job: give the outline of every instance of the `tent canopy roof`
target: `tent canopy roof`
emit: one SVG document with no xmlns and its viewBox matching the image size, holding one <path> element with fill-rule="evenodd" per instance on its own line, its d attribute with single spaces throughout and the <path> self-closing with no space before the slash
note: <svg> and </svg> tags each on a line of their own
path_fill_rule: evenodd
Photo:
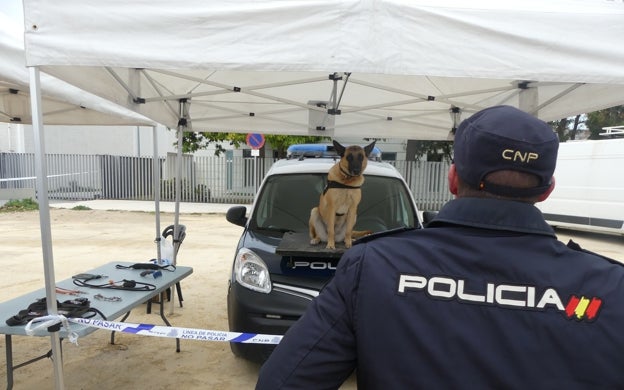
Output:
<svg viewBox="0 0 624 390">
<path fill-rule="evenodd" d="M 275 1 L 216 1 L 188 0 L 181 4 L 166 0 L 130 1 L 67 0 L 61 4 L 40 0 L 25 0 L 26 63 L 171 127 L 187 124 L 194 131 L 231 131 L 313 135 L 444 139 L 454 124 L 450 112 L 458 110 L 462 120 L 483 107 L 510 103 L 549 121 L 624 103 L 624 49 L 620 41 L 624 33 L 624 3 L 604 0 L 531 0 L 499 2 L 478 0 L 467 3 L 459 0 Z"/>
<path fill-rule="evenodd" d="M 41 74 L 42 98 L 42 112 L 45 123 L 56 125 L 153 125 L 154 122 L 134 112 L 95 95 L 81 90 L 74 86 L 46 74 Z M 10 122 L 20 124 L 31 124 L 32 120 L 28 70 L 25 66 L 25 56 L 23 44 L 19 34 L 15 34 L 8 28 L 11 24 L 4 15 L 0 13 L 0 25 L 5 26 L 0 31 L 0 52 L 2 56 L 0 63 L 0 122 Z"/>
</svg>

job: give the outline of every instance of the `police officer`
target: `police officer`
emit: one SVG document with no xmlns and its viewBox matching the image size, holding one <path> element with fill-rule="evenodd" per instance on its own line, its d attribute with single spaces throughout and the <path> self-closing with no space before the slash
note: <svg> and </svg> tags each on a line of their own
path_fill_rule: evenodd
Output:
<svg viewBox="0 0 624 390">
<path fill-rule="evenodd" d="M 261 370 L 256 389 L 315 389 L 338 388 L 356 369 L 358 389 L 624 389 L 624 268 L 618 263 L 583 250 L 573 243 L 561 244 L 534 204 L 547 198 L 554 187 L 554 172 L 558 146 L 557 137 L 546 123 L 510 106 L 496 106 L 481 111 L 464 121 L 456 131 L 453 163 L 448 173 L 450 189 L 457 198 L 447 203 L 427 228 L 382 236 L 354 246 L 344 254 L 333 279 L 286 335 Z"/>
</svg>

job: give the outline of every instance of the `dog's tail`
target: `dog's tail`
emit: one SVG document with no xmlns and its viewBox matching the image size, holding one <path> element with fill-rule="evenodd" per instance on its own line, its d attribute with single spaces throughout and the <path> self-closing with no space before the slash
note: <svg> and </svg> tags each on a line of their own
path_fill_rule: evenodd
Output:
<svg viewBox="0 0 624 390">
<path fill-rule="evenodd" d="M 371 234 L 374 232 L 372 230 L 356 231 L 354 230 L 352 233 L 352 237 L 353 239 L 357 239 Z"/>
</svg>

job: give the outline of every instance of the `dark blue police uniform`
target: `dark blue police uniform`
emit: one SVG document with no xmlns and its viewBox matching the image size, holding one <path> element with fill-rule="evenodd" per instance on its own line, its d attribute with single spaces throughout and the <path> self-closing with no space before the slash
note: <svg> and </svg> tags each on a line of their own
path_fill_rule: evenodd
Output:
<svg viewBox="0 0 624 390">
<path fill-rule="evenodd" d="M 257 389 L 321 389 L 338 388 L 357 366 L 358 389 L 624 389 L 624 268 L 617 262 L 580 250 L 575 250 L 561 243 L 533 205 L 514 201 L 472 198 L 460 198 L 448 203 L 428 228 L 382 236 L 354 246 L 342 257 L 334 279 L 309 307 L 305 315 L 289 331 L 270 359 L 261 369 Z"/>
</svg>

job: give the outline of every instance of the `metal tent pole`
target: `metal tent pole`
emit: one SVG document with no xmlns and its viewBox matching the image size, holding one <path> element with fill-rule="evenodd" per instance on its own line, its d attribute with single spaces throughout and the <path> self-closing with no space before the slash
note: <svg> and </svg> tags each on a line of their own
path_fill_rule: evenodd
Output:
<svg viewBox="0 0 624 390">
<path fill-rule="evenodd" d="M 157 126 L 152 126 L 153 134 L 153 186 L 155 207 L 155 211 L 156 239 L 155 239 L 157 250 L 157 262 L 160 266 L 162 258 L 161 247 L 160 243 L 161 237 L 160 210 L 160 169 L 158 149 L 158 143 Z"/>
<path fill-rule="evenodd" d="M 37 67 L 29 67 L 32 122 L 34 136 L 37 200 L 39 205 L 40 227 L 42 245 L 44 272 L 47 308 L 49 315 L 57 315 L 54 263 L 52 247 L 51 228 L 48 192 L 47 172 L 43 126 L 42 103 L 40 85 L 40 73 Z M 58 330 L 50 332 L 53 365 L 54 369 L 56 390 L 64 389 L 64 383 L 62 361 L 61 344 Z"/>
<path fill-rule="evenodd" d="M 518 84 L 518 88 L 520 89 L 518 97 L 519 101 L 519 109 L 528 113 L 535 116 L 539 115 L 538 108 L 539 96 L 538 88 L 532 86 L 530 82 L 522 82 Z"/>
<path fill-rule="evenodd" d="M 182 162 L 183 135 L 184 129 L 187 127 L 188 109 L 189 104 L 187 99 L 180 99 L 180 118 L 178 123 L 177 136 L 176 174 L 176 188 L 175 203 L 174 224 L 173 247 L 173 264 L 177 266 L 177 247 L 180 244 L 176 242 L 179 234 L 179 221 L 180 207 L 182 172 L 183 160 Z M 171 288 L 170 310 L 170 314 L 174 313 L 175 299 L 175 289 Z"/>
</svg>

